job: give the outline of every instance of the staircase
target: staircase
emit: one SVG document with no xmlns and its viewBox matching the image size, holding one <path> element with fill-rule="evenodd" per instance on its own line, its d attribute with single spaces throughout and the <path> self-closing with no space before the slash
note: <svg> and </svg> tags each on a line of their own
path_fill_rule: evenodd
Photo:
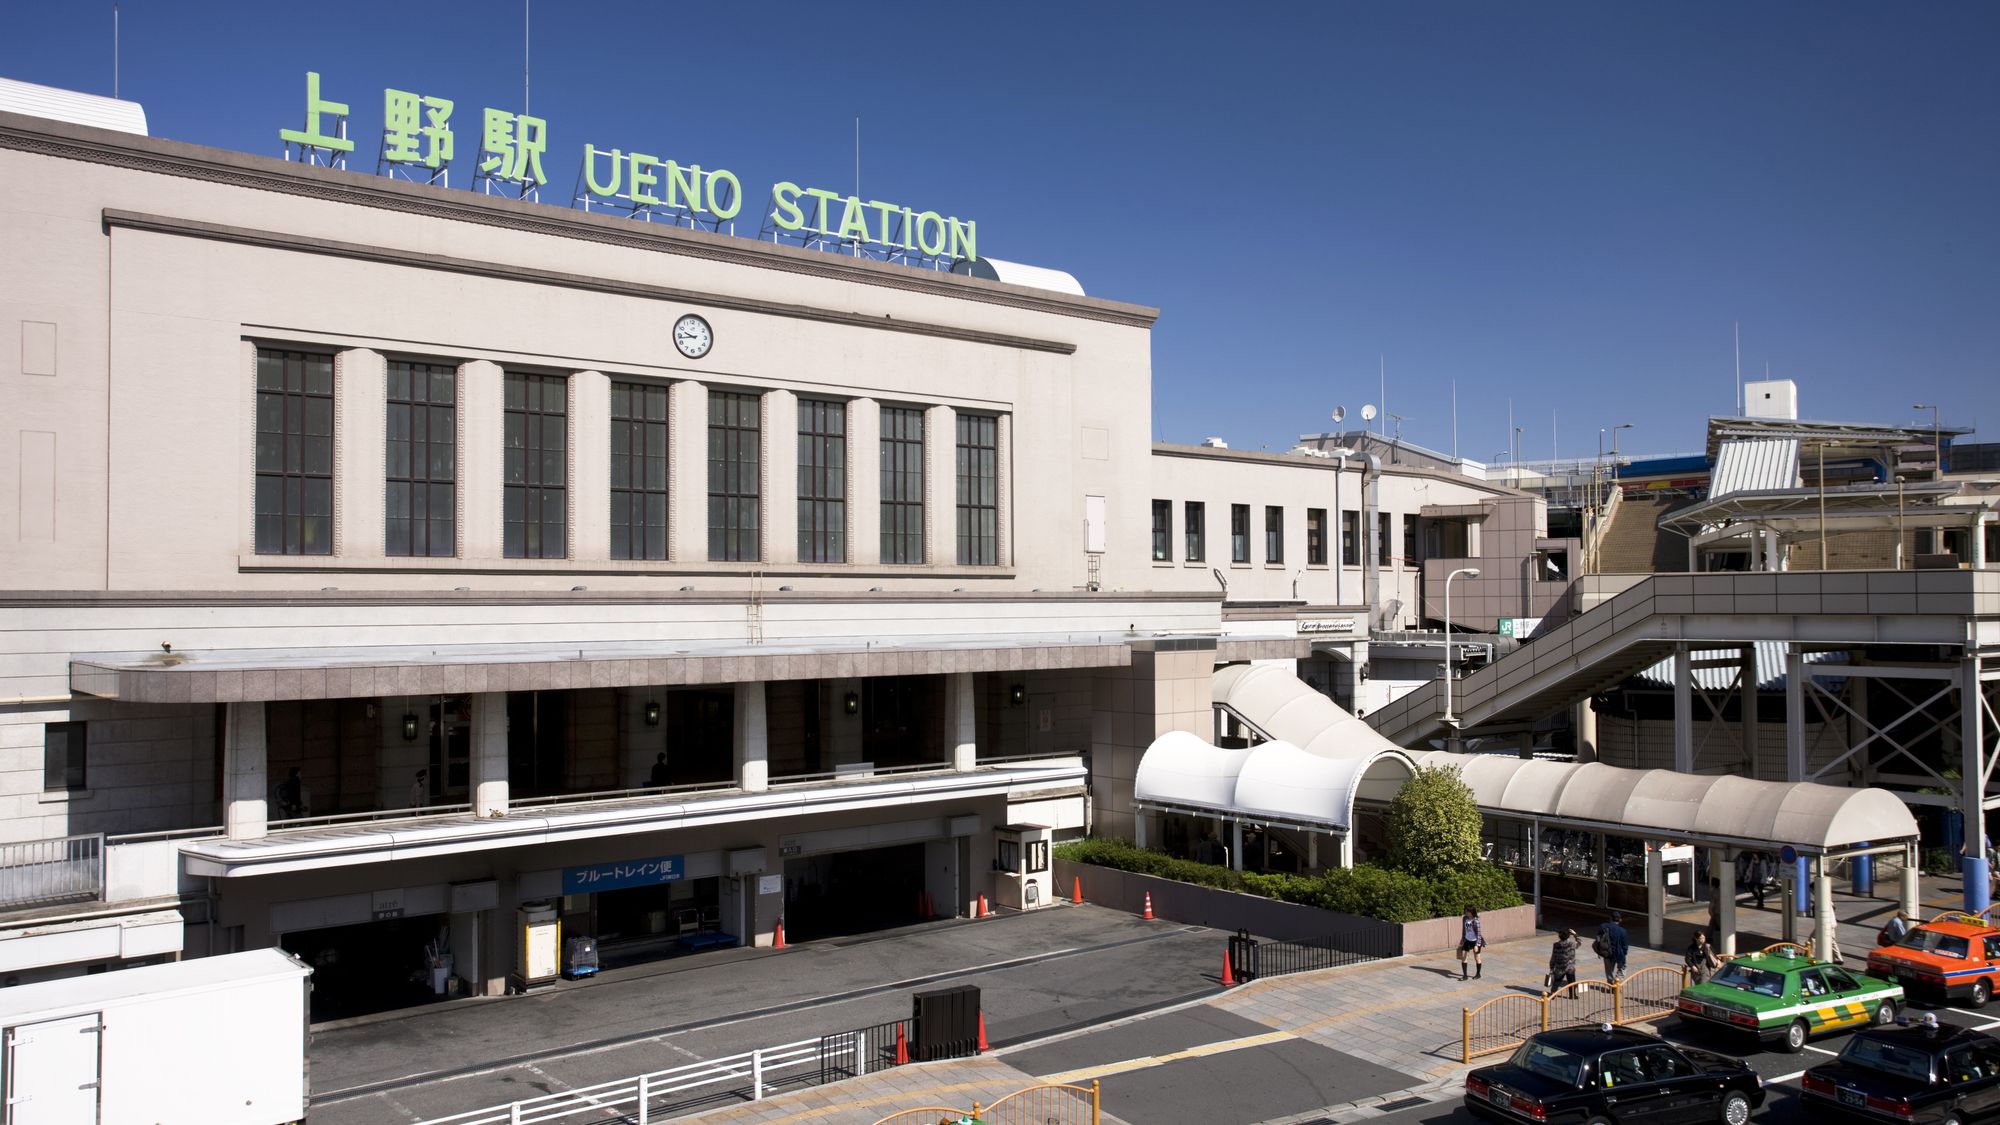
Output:
<svg viewBox="0 0 2000 1125">
<path fill-rule="evenodd" d="M 1665 515 L 1692 505 L 1696 501 L 1686 496 L 1650 496 L 1628 494 L 1620 498 L 1598 542 L 1596 573 L 1612 574 L 1680 573 L 1687 570 L 1686 538 L 1680 534 L 1659 529 L 1656 522 Z"/>
</svg>

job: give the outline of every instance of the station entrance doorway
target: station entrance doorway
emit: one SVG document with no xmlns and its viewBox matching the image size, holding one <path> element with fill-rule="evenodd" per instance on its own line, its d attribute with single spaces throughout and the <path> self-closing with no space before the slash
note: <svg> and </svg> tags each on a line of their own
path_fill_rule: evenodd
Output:
<svg viewBox="0 0 2000 1125">
<path fill-rule="evenodd" d="M 884 930 L 923 921 L 927 849 L 944 848 L 957 855 L 953 840 L 901 844 L 786 859 L 784 868 L 786 904 L 784 914 L 788 940 L 806 940 Z M 934 902 L 934 909 L 943 914 L 953 913 L 950 903 Z"/>
<path fill-rule="evenodd" d="M 401 917 L 283 933 L 278 945 L 314 969 L 309 1018 L 314 1022 L 346 1018 L 420 1005 L 439 999 L 433 980 L 433 956 L 449 948 L 445 914 Z"/>
</svg>

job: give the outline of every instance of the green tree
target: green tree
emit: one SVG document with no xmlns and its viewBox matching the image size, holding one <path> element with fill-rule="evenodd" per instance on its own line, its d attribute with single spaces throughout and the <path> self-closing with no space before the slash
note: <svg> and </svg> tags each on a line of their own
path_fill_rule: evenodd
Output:
<svg viewBox="0 0 2000 1125">
<path fill-rule="evenodd" d="M 1430 876 L 1469 869 L 1480 864 L 1482 818 L 1469 787 L 1464 783 L 1456 766 L 1420 767 L 1391 802 L 1387 818 L 1391 867 L 1419 875 Z"/>
</svg>

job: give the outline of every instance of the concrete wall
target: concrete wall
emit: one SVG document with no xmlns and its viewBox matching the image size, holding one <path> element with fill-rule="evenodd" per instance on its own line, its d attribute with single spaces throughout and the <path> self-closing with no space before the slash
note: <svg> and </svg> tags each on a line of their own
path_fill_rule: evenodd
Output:
<svg viewBox="0 0 2000 1125">
<path fill-rule="evenodd" d="M 1215 653 L 1213 642 L 1193 638 L 1183 641 L 1135 641 L 1131 667 L 1098 670 L 1092 678 L 1091 755 L 1093 830 L 1099 834 L 1129 839 L 1134 835 L 1133 788 L 1140 759 L 1155 739 L 1170 731 L 1186 731 L 1209 739 L 1213 734 L 1213 676 Z"/>
</svg>

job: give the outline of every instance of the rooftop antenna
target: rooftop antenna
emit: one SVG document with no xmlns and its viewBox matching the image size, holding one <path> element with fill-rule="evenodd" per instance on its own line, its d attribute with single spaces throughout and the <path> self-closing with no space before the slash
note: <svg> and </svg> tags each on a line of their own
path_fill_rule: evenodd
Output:
<svg viewBox="0 0 2000 1125">
<path fill-rule="evenodd" d="M 1552 409 L 1551 418 L 1551 428 L 1552 460 L 1559 460 L 1559 452 L 1557 428 L 1557 411 Z"/>
<path fill-rule="evenodd" d="M 1456 406 L 1456 386 L 1455 379 L 1450 381 L 1451 397 L 1452 443 L 1452 456 L 1454 460 L 1458 460 L 1458 420 Z"/>
<path fill-rule="evenodd" d="M 1739 417 L 1745 413 L 1742 382 L 1740 354 L 1740 321 L 1734 324 L 1735 352 L 1736 402 L 1736 411 Z"/>
<path fill-rule="evenodd" d="M 1406 420 L 1405 416 L 1397 414 L 1388 414 L 1386 417 L 1394 421 L 1394 438 L 1399 444 L 1402 437 L 1402 424 Z"/>
<path fill-rule="evenodd" d="M 119 28 L 120 14 L 119 5 L 114 2 L 114 99 L 118 99 L 120 90 L 119 75 L 120 68 L 119 45 Z"/>
<path fill-rule="evenodd" d="M 524 0 L 524 31 L 523 76 L 524 89 L 522 109 L 523 117 L 530 113 L 529 95 L 530 91 L 529 63 L 530 59 L 530 26 L 531 0 Z"/>
<path fill-rule="evenodd" d="M 857 114 L 854 119 L 855 131 L 855 194 L 858 199 L 860 195 L 861 183 L 861 117 Z"/>
<path fill-rule="evenodd" d="M 1382 408 L 1386 413 L 1386 375 L 1385 356 L 1378 354 L 1378 365 L 1379 397 L 1382 404 Z M 1385 417 L 1382 433 L 1386 433 L 1387 422 Z"/>
</svg>

